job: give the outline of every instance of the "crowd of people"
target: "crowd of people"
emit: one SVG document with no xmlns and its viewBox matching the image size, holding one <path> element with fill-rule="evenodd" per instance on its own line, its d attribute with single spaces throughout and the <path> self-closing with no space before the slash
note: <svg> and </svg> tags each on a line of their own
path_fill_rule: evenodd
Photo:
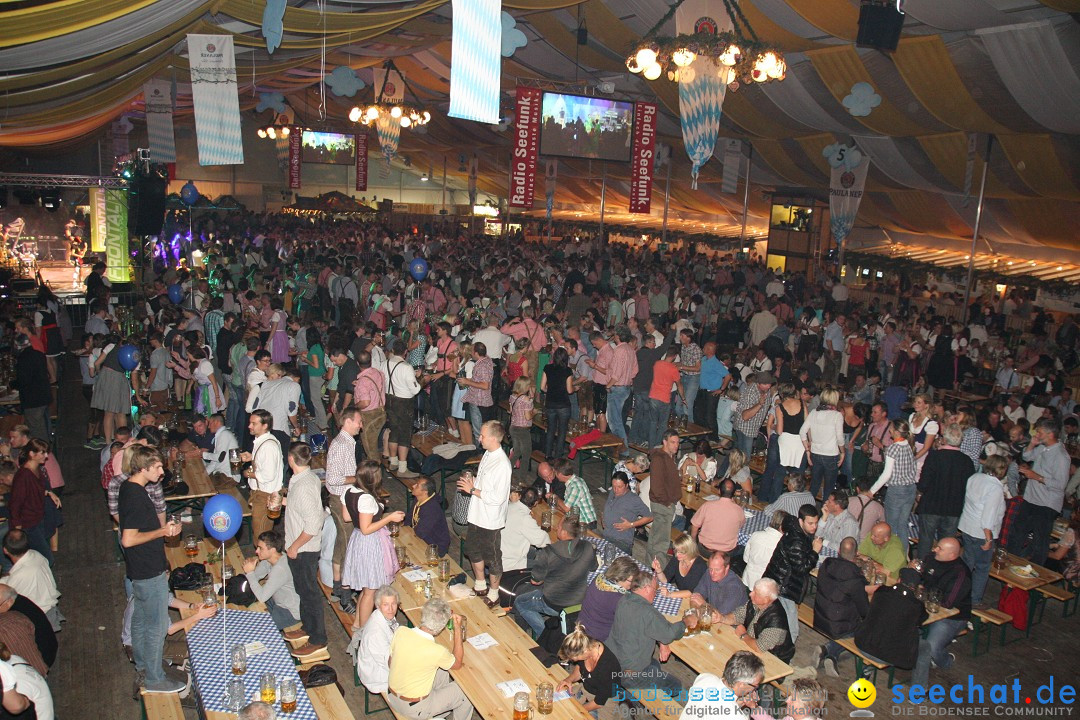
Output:
<svg viewBox="0 0 1080 720">
<path fill-rule="evenodd" d="M 88 321 L 76 345 L 90 414 L 86 447 L 101 451 L 103 479 L 120 532 L 131 589 L 129 647 L 147 692 L 178 692 L 186 679 L 162 665 L 170 601 L 163 541 L 180 530 L 165 514 L 166 484 L 180 455 L 241 486 L 251 506 L 255 553 L 247 576 L 302 661 L 323 655 L 327 644 L 321 581 L 353 622 L 358 669 L 369 691 L 387 693 L 396 712 L 419 720 L 451 711 L 464 720 L 472 708 L 446 672 L 463 662 L 457 629 L 451 652 L 427 641 L 451 620 L 451 607 L 432 599 L 418 628 L 398 627 L 392 523 L 405 523 L 445 554 L 453 532 L 464 537 L 475 593 L 558 651 L 590 694 L 586 709 L 612 708 L 611 677 L 623 688 L 682 688 L 662 667 L 673 642 L 702 617 L 732 625 L 750 650 L 792 659 L 811 570 L 820 564 L 814 626 L 831 641 L 819 649 L 819 666 L 836 675 L 841 640 L 852 635 L 862 651 L 924 679 L 931 666 L 949 667 L 948 644 L 983 600 L 995 547 L 1078 576 L 1076 512 L 1059 540 L 1050 544 L 1053 524 L 1078 506 L 1075 403 L 1066 382 L 1077 358 L 1078 325 L 1034 308 L 1024 292 L 975 297 L 962 322 L 944 320 L 933 307 L 956 303 L 900 276 L 894 303 L 856 302 L 838 277 L 769 271 L 760 261 L 680 248 L 664 251 L 585 240 L 546 245 L 446 232 L 394 233 L 372 223 L 305 224 L 270 215 L 227 218 L 201 249 L 205 267 L 145 269 L 142 296 L 119 318 L 97 265 L 87 282 Z M 44 290 L 38 312 L 16 324 L 14 387 L 23 394 L 28 427 L 15 485 L 52 487 L 46 506 L 60 504 L 48 452 L 48 402 L 37 398 L 60 311 Z M 615 473 L 589 486 L 568 457 L 603 432 L 617 437 Z M 738 653 L 719 676 L 701 675 L 695 688 L 728 688 L 752 705 L 756 656 Z M 456 483 L 468 509 L 449 514 L 429 475 L 435 468 L 478 456 L 476 472 Z M 947 590 L 941 602 L 960 611 L 919 640 L 915 598 L 935 589 Z M 13 485 L 11 522 L 37 554 L 48 558 L 49 512 L 20 520 Z M 188 437 L 163 437 L 155 412 L 176 403 L 190 409 Z M 679 502 L 686 475 L 715 487 L 717 498 L 693 512 Z M 651 606 L 658 591 L 687 597 L 694 614 L 673 622 Z M 405 482 L 415 500 L 409 513 L 389 508 L 381 483 L 390 476 Z M 610 562 L 599 575 L 590 533 L 645 562 Z M 413 448 L 414 435 L 437 427 L 453 438 L 427 460 Z M 738 542 L 749 500 L 764 503 L 769 526 Z M 553 542 L 532 518 L 531 508 L 542 501 L 561 511 Z M 580 604 L 579 628 L 562 637 L 550 620 Z M 1012 337 L 1003 327 L 1010 313 L 1031 318 L 1030 332 Z M 140 365 L 129 374 L 120 360 L 129 344 L 142 349 Z M 324 478 L 312 471 L 312 447 L 326 444 Z M 684 443 L 679 433 L 692 423 L 708 432 L 699 442 Z M 414 258 L 426 258 L 431 273 L 409 274 Z M 546 420 L 542 443 L 534 445 L 532 422 Z M 233 470 L 231 452 L 238 451 L 245 469 Z M 284 500 L 284 521 L 271 517 Z"/>
</svg>

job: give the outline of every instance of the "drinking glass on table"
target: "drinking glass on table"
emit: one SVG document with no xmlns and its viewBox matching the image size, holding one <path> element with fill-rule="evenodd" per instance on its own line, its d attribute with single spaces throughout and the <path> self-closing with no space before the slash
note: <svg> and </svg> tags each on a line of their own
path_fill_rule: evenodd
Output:
<svg viewBox="0 0 1080 720">
<path fill-rule="evenodd" d="M 400 567 L 404 568 L 406 564 L 407 560 L 407 555 L 405 546 L 400 545 L 395 545 L 395 552 L 398 563 Z"/>
<path fill-rule="evenodd" d="M 240 451 L 237 447 L 229 450 L 230 471 L 235 475 L 239 474 L 242 466 L 242 460 L 240 455 Z"/>
<path fill-rule="evenodd" d="M 218 597 L 214 587 L 213 583 L 208 583 L 201 588 L 202 600 L 204 607 L 215 607 L 218 603 Z"/>
<path fill-rule="evenodd" d="M 234 573 L 232 566 L 226 563 L 223 568 L 222 573 L 222 577 L 223 583 L 226 582 L 232 578 Z"/>
<path fill-rule="evenodd" d="M 282 505 L 282 495 L 278 492 L 270 494 L 267 500 L 267 517 L 270 519 L 275 520 L 280 517 Z"/>
<path fill-rule="evenodd" d="M 280 695 L 281 711 L 284 713 L 290 713 L 295 711 L 297 703 L 297 686 L 295 680 L 283 680 L 280 684 Z"/>
<path fill-rule="evenodd" d="M 399 536 L 399 523 L 395 522 L 389 522 L 387 525 L 388 531 L 391 537 L 395 538 Z"/>
<path fill-rule="evenodd" d="M 274 673 L 268 671 L 261 674 L 260 682 L 260 698 L 262 702 L 272 705 L 275 703 L 277 696 L 277 685 Z"/>
<path fill-rule="evenodd" d="M 553 512 L 549 509 L 542 512 L 540 526 L 542 530 L 547 531 L 551 530 L 553 519 Z"/>
<path fill-rule="evenodd" d="M 189 558 L 195 558 L 198 554 L 198 539 L 194 534 L 190 534 L 185 537 L 184 544 L 184 549 L 185 555 Z"/>
<path fill-rule="evenodd" d="M 937 590 L 927 590 L 924 596 L 926 611 L 931 615 L 939 611 L 941 606 L 941 593 Z"/>
<path fill-rule="evenodd" d="M 529 720 L 531 716 L 530 699 L 529 693 L 525 692 L 519 692 L 515 694 L 513 706 L 513 720 Z"/>
<path fill-rule="evenodd" d="M 428 544 L 426 552 L 426 564 L 430 567 L 436 567 L 439 563 L 439 557 L 438 546 L 435 544 Z"/>
<path fill-rule="evenodd" d="M 536 692 L 537 706 L 537 711 L 542 715 L 546 715 L 551 714 L 553 707 L 553 699 L 554 689 L 552 683 L 544 681 L 537 684 Z"/>
<path fill-rule="evenodd" d="M 246 690 L 243 679 L 238 677 L 228 679 L 224 701 L 225 709 L 231 712 L 238 712 L 243 706 L 247 704 L 246 695 Z"/>
<path fill-rule="evenodd" d="M 230 651 L 230 655 L 231 671 L 233 675 L 242 675 L 246 673 L 247 665 L 246 649 L 244 644 L 237 643 L 233 645 Z"/>
<path fill-rule="evenodd" d="M 712 614 L 713 610 L 710 605 L 707 604 L 701 608 L 699 623 L 698 627 L 701 632 L 709 632 L 712 622 Z"/>
<path fill-rule="evenodd" d="M 449 578 L 450 572 L 449 559 L 443 557 L 439 562 L 439 580 L 442 582 L 446 582 Z"/>
</svg>

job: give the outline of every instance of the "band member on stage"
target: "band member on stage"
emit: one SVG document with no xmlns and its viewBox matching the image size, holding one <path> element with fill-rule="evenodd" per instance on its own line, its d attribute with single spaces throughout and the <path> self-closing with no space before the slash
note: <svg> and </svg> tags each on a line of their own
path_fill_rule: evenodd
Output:
<svg viewBox="0 0 1080 720">
<path fill-rule="evenodd" d="M 73 267 L 72 286 L 78 286 L 80 279 L 81 270 L 87 251 L 87 244 L 81 235 L 72 235 L 70 239 L 69 260 Z"/>
</svg>

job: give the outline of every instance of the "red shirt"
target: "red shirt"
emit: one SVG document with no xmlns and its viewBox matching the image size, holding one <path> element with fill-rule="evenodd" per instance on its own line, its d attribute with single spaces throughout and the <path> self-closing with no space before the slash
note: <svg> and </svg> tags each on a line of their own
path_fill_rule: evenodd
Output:
<svg viewBox="0 0 1080 720">
<path fill-rule="evenodd" d="M 650 390 L 649 397 L 658 401 L 667 403 L 671 401 L 672 385 L 679 380 L 680 374 L 675 364 L 666 360 L 660 360 L 655 363 L 653 371 L 653 380 Z"/>
<path fill-rule="evenodd" d="M 41 522 L 44 517 L 44 498 L 45 488 L 40 478 L 32 471 L 23 466 L 14 474 L 9 502 L 10 519 L 13 527 L 24 529 L 32 528 Z"/>
</svg>

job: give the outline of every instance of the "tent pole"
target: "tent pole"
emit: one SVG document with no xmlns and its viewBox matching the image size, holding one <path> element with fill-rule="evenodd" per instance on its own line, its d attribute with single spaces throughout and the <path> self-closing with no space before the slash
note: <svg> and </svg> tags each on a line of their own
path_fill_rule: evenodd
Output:
<svg viewBox="0 0 1080 720">
<path fill-rule="evenodd" d="M 606 202 L 606 161 L 602 165 L 602 189 L 600 209 L 600 244 L 603 245 L 605 236 L 604 225 Z"/>
<path fill-rule="evenodd" d="M 665 200 L 663 217 L 662 238 L 662 243 L 666 244 L 668 239 L 668 222 L 670 199 L 670 187 L 673 161 L 673 157 L 669 157 L 667 167 L 667 173 L 665 187 Z"/>
<path fill-rule="evenodd" d="M 990 156 L 994 136 L 992 134 L 988 136 L 979 192 L 976 216 L 969 258 L 963 306 L 966 319 L 970 302 L 974 279 L 974 265 L 977 242 L 980 230 L 981 221 L 984 205 L 984 196 Z"/>
<path fill-rule="evenodd" d="M 740 242 L 742 247 L 746 247 L 747 233 L 748 208 L 750 184 L 750 173 L 753 150 L 753 145 L 748 143 L 749 147 L 749 153 L 747 159 L 747 166 L 744 181 L 744 200 L 742 214 Z"/>
</svg>

